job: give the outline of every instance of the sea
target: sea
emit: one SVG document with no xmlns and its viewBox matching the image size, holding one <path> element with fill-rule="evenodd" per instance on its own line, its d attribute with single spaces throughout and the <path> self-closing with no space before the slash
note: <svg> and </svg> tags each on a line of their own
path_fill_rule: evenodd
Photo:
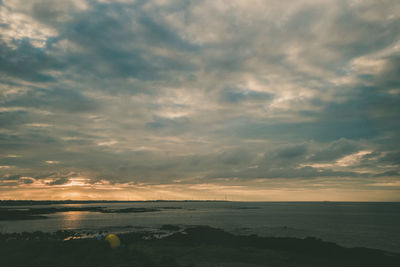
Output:
<svg viewBox="0 0 400 267">
<path fill-rule="evenodd" d="M 119 233 L 137 231 L 159 231 L 162 225 L 170 224 L 179 226 L 184 229 L 192 226 L 205 225 L 222 229 L 235 234 L 247 235 L 254 234 L 262 236 L 285 237 L 295 237 L 299 238 L 314 237 L 327 241 L 333 242 L 346 247 L 364 247 L 373 248 L 400 253 L 400 203 L 306 202 L 215 202 L 211 201 L 199 202 L 162 202 L 97 203 L 81 204 L 59 204 L 27 206 L 26 208 L 53 207 L 102 207 L 110 209 L 120 209 L 133 207 L 142 208 L 159 208 L 160 211 L 136 213 L 106 213 L 82 211 L 61 212 L 47 215 L 48 219 L 43 219 L 12 221 L 0 221 L 0 233 L 41 231 L 52 232 L 59 230 L 70 230 L 78 232 L 110 232 Z"/>
</svg>

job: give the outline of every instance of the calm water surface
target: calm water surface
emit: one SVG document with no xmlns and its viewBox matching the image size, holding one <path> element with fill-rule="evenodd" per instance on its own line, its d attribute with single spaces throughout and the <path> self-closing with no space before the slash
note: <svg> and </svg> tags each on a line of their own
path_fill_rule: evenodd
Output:
<svg viewBox="0 0 400 267">
<path fill-rule="evenodd" d="M 45 231 L 67 230 L 84 231 L 100 231 L 105 230 L 117 232 L 130 231 L 145 229 L 156 229 L 165 224 L 176 224 L 184 226 L 193 225 L 207 225 L 224 229 L 231 232 L 241 234 L 258 234 L 264 236 L 285 236 L 300 237 L 313 236 L 328 241 L 332 241 L 345 246 L 360 246 L 400 252 L 400 203 L 335 203 L 331 202 L 315 203 L 308 203 L 234 202 L 152 202 L 148 203 L 110 203 L 51 205 L 45 206 L 70 206 L 83 207 L 98 206 L 110 208 L 145 207 L 177 207 L 181 209 L 164 209 L 158 212 L 134 213 L 65 212 L 50 214 L 48 219 L 17 221 L 0 221 L 0 232 Z"/>
</svg>

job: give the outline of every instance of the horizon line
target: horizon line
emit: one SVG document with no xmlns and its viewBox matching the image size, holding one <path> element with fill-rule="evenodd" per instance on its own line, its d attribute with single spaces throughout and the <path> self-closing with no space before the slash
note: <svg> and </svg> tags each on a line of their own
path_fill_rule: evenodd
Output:
<svg viewBox="0 0 400 267">
<path fill-rule="evenodd" d="M 0 200 L 0 202 L 96 202 L 100 203 L 111 202 L 118 202 L 122 203 L 131 202 L 250 202 L 256 203 L 259 202 L 264 202 L 275 203 L 279 202 L 284 203 L 305 203 L 303 202 L 312 203 L 328 203 L 326 202 L 335 203 L 400 203 L 400 201 L 348 201 L 344 200 L 340 201 L 336 200 L 332 201 L 328 200 L 298 200 L 300 201 L 292 200 L 288 201 L 282 200 L 276 201 L 278 200 L 272 201 L 274 200 L 257 201 L 235 200 L 223 200 L 225 199 L 217 200 L 170 200 L 157 199 L 151 200 L 70 200 L 72 199 L 64 200 L 48 200 L 44 199 L 42 200 L 20 199 L 3 199 L 5 200 Z"/>
</svg>

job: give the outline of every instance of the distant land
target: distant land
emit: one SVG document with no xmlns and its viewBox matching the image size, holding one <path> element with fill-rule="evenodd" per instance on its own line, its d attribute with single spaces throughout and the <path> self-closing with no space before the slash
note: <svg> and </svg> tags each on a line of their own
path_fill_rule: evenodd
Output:
<svg viewBox="0 0 400 267">
<path fill-rule="evenodd" d="M 113 203 L 142 203 L 173 202 L 231 202 L 227 200 L 147 200 L 131 201 L 109 200 L 0 200 L 0 206 L 4 206 L 29 205 L 40 205 L 63 204 L 78 204 Z"/>
<path fill-rule="evenodd" d="M 399 203 L 400 201 L 242 201 L 220 200 L 124 200 L 64 200 L 0 200 L 0 206 L 10 206 L 41 205 L 66 204 L 85 204 L 108 203 L 163 203 L 170 202 L 182 203 L 189 202 L 191 203 L 196 202 L 228 202 L 253 202 L 278 203 L 323 203 L 327 204 L 332 203 Z"/>
</svg>

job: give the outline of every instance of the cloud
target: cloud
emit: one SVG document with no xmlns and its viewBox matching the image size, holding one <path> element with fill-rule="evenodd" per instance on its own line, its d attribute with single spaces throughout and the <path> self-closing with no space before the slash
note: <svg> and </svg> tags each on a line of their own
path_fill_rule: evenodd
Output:
<svg viewBox="0 0 400 267">
<path fill-rule="evenodd" d="M 273 95 L 267 92 L 261 92 L 253 91 L 241 90 L 238 88 L 225 88 L 221 93 L 221 100 L 224 101 L 233 103 L 248 102 L 246 101 L 256 102 L 258 101 L 266 103 L 273 98 Z"/>
<path fill-rule="evenodd" d="M 93 1 L 77 0 L 60 3 L 46 0 L 25 1 L 8 0 L 0 2 L 0 152 L 0 176 L 5 177 L 35 177 L 18 186 L 61 186 L 69 183 L 70 179 L 85 179 L 85 185 L 104 181 L 112 185 L 137 183 L 163 186 L 181 184 L 250 183 L 254 180 L 289 179 L 294 184 L 310 180 L 327 179 L 341 181 L 334 185 L 325 182 L 333 190 L 340 190 L 341 186 L 366 188 L 366 179 L 388 179 L 386 185 L 398 179 L 400 145 L 398 120 L 400 98 L 399 15 L 397 1 L 336 1 L 302 0 L 289 4 L 276 1 Z M 355 183 L 345 183 L 346 178 Z"/>
<path fill-rule="evenodd" d="M 344 139 L 340 139 L 336 141 L 335 141 L 326 148 L 322 149 L 311 156 L 310 160 L 315 162 L 322 161 L 331 161 L 336 160 L 344 156 L 352 153 L 356 151 L 357 149 L 357 145 L 355 142 L 351 142 L 348 140 Z"/>
<path fill-rule="evenodd" d="M 69 182 L 69 179 L 65 178 L 60 178 L 56 179 L 48 183 L 48 185 L 63 185 Z"/>
<path fill-rule="evenodd" d="M 297 146 L 293 146 L 280 149 L 277 153 L 277 157 L 286 159 L 295 158 L 304 155 L 307 151 L 307 147 L 304 145 L 295 145 Z"/>
<path fill-rule="evenodd" d="M 13 45 L 17 48 L 13 48 L 2 42 L 0 42 L 0 71 L 5 75 L 7 75 L 21 79 L 34 82 L 47 82 L 54 81 L 53 76 L 43 73 L 43 72 L 50 67 L 52 59 L 45 54 L 41 48 L 34 47 L 28 39 L 14 41 Z"/>
</svg>

